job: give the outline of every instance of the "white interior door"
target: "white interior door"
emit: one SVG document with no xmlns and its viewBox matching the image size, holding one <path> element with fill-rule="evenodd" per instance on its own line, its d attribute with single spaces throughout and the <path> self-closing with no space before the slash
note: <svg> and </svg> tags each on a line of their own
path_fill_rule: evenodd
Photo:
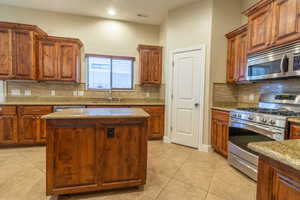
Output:
<svg viewBox="0 0 300 200">
<path fill-rule="evenodd" d="M 201 84 L 204 84 L 203 75 L 200 73 L 204 71 L 200 68 L 204 68 L 203 63 L 203 58 L 201 50 L 193 50 L 195 51 L 190 51 L 179 53 L 174 54 L 173 57 L 174 64 L 173 69 L 173 85 L 172 108 L 172 129 L 171 142 L 187 146 L 198 148 L 199 144 L 200 126 L 200 120 L 204 121 L 200 118 L 200 107 L 204 104 L 200 100 L 201 89 L 203 88 Z"/>
</svg>

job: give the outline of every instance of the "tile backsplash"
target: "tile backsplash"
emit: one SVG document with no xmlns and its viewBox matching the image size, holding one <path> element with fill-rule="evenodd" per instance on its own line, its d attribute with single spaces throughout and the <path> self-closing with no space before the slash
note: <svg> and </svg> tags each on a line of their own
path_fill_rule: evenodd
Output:
<svg viewBox="0 0 300 200">
<path fill-rule="evenodd" d="M 6 81 L 6 96 L 9 97 L 55 97 L 73 97 L 102 98 L 106 98 L 110 95 L 108 90 L 103 91 L 99 90 L 86 90 L 85 84 L 60 83 L 48 82 L 34 82 L 12 81 Z M 164 99 L 164 85 L 158 86 L 151 86 L 135 85 L 134 90 L 117 90 L 112 92 L 113 99 L 114 98 L 139 99 L 139 98 L 160 99 Z"/>
<path fill-rule="evenodd" d="M 300 92 L 300 79 L 298 78 L 296 79 L 278 80 L 258 82 L 257 83 L 239 84 L 214 83 L 214 99 L 213 105 L 222 104 L 231 102 L 234 103 L 258 103 L 259 101 L 260 94 L 264 93 L 277 92 Z"/>
</svg>

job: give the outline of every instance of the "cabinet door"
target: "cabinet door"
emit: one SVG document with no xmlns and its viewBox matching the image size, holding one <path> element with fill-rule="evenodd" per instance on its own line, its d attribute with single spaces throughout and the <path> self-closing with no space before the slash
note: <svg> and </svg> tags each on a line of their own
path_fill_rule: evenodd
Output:
<svg viewBox="0 0 300 200">
<path fill-rule="evenodd" d="M 299 179 L 295 179 L 284 174 L 284 173 L 277 171 L 274 172 L 273 183 L 273 187 L 272 196 L 273 196 L 272 200 L 281 200 L 285 199 L 290 200 L 299 200 L 300 196 L 300 181 Z"/>
<path fill-rule="evenodd" d="M 212 144 L 213 148 L 217 151 L 219 151 L 218 144 L 218 140 L 219 136 L 218 131 L 218 120 L 212 119 L 212 124 L 211 131 L 212 129 L 211 136 Z"/>
<path fill-rule="evenodd" d="M 59 80 L 62 81 L 75 81 L 76 79 L 75 72 L 76 74 L 76 50 L 75 46 L 71 43 L 59 43 L 58 46 L 58 62 L 59 76 Z"/>
<path fill-rule="evenodd" d="M 291 124 L 289 139 L 300 139 L 300 125 L 298 124 Z"/>
<path fill-rule="evenodd" d="M 13 40 L 13 67 L 15 71 L 15 77 L 18 79 L 27 79 L 32 80 L 36 79 L 36 71 L 34 45 L 34 35 L 32 31 L 17 30 L 13 30 L 12 32 Z"/>
<path fill-rule="evenodd" d="M 151 116 L 149 122 L 150 131 L 149 132 L 149 139 L 162 139 L 164 135 L 164 107 L 141 107 Z"/>
<path fill-rule="evenodd" d="M 47 194 L 75 193 L 99 189 L 98 184 L 99 160 L 96 159 L 104 159 L 99 156 L 100 149 L 98 145 L 101 143 L 98 129 L 95 122 L 90 123 L 82 121 L 76 121 L 68 122 L 59 120 L 53 124 L 46 130 L 49 131 L 47 146 L 47 158 L 50 162 L 47 162 Z"/>
<path fill-rule="evenodd" d="M 4 115 L 0 116 L 0 144 L 16 144 L 18 140 L 17 131 L 17 116 L 13 115 Z"/>
<path fill-rule="evenodd" d="M 147 132 L 147 126 L 141 121 L 129 120 L 122 124 L 114 126 L 102 128 L 101 135 L 103 139 L 100 141 L 103 141 L 101 145 L 102 149 L 102 154 L 101 173 L 100 177 L 101 182 L 101 186 L 103 189 L 107 189 L 128 186 L 128 184 L 136 185 L 140 184 L 145 183 L 146 169 L 147 163 L 146 158 L 147 146 L 146 142 Z"/>
<path fill-rule="evenodd" d="M 58 71 L 57 66 L 58 68 L 57 61 L 57 46 L 55 42 L 49 41 L 40 41 L 39 44 L 39 80 L 57 80 L 58 78 Z"/>
<path fill-rule="evenodd" d="M 267 48 L 271 45 L 272 24 L 273 4 L 270 3 L 261 8 L 253 14 L 249 16 L 248 20 L 249 36 L 249 53 L 252 53 L 263 50 Z"/>
<path fill-rule="evenodd" d="M 11 30 L 9 29 L 4 29 L 0 28 L 0 79 L 3 80 L 9 79 L 13 77 L 12 54 L 12 37 Z"/>
<path fill-rule="evenodd" d="M 237 81 L 245 81 L 246 79 L 247 61 L 248 41 L 247 32 L 246 32 L 239 35 L 238 40 L 238 55 L 237 53 L 238 61 L 238 68 L 237 73 L 238 73 L 237 77 Z"/>
<path fill-rule="evenodd" d="M 149 64 L 150 76 L 150 82 L 154 84 L 159 84 L 161 83 L 161 79 L 162 63 L 162 54 L 161 50 L 153 50 L 151 53 L 150 66 Z"/>
<path fill-rule="evenodd" d="M 273 41 L 271 41 L 277 45 L 278 45 L 294 41 L 300 38 L 300 24 L 299 15 L 300 9 L 299 11 L 300 1 L 298 0 L 276 0 L 274 3 L 274 24 L 273 22 L 274 30 Z"/>
<path fill-rule="evenodd" d="M 228 122 L 224 121 L 220 121 L 220 125 L 219 123 L 220 129 L 220 140 L 219 145 L 220 151 L 222 155 L 227 156 L 228 154 Z"/>
<path fill-rule="evenodd" d="M 19 117 L 19 142 L 22 144 L 31 144 L 36 142 L 38 131 L 38 121 L 36 116 L 34 115 L 23 115 Z"/>
<path fill-rule="evenodd" d="M 142 49 L 141 51 L 140 49 L 140 62 L 141 78 L 141 82 L 142 84 L 146 84 L 151 82 L 150 74 L 151 72 L 150 67 L 151 51 L 146 49 Z"/>
<path fill-rule="evenodd" d="M 237 37 L 233 37 L 228 40 L 228 52 L 227 57 L 228 55 L 227 66 L 227 82 L 230 83 L 234 83 L 236 80 L 236 73 L 238 64 L 237 53 L 237 49 L 238 45 L 237 42 Z"/>
<path fill-rule="evenodd" d="M 43 116 L 36 116 L 37 120 L 36 118 L 37 122 L 37 142 L 40 143 L 45 143 L 46 141 L 46 132 L 45 128 L 46 128 L 45 120 L 41 118 Z"/>
</svg>

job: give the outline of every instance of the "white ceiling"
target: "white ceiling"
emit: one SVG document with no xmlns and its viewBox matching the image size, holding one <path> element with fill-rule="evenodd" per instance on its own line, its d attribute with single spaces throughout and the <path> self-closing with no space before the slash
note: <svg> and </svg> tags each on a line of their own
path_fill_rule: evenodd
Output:
<svg viewBox="0 0 300 200">
<path fill-rule="evenodd" d="M 166 15 L 168 11 L 172 9 L 177 8 L 186 4 L 197 1 L 198 0 L 0 0 L 0 3 L 3 4 L 21 7 L 52 11 L 59 12 L 67 13 L 76 14 L 87 16 L 110 18 L 123 20 L 142 23 L 153 24 L 160 24 Z M 116 16 L 112 17 L 107 14 L 107 10 L 111 8 L 115 9 L 117 12 Z M 137 16 L 137 14 L 141 14 L 149 16 L 146 18 L 142 18 Z"/>
</svg>

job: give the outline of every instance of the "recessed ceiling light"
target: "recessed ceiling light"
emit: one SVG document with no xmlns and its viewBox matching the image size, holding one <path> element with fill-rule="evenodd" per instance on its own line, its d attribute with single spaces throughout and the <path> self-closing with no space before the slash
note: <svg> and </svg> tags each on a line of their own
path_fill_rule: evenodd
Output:
<svg viewBox="0 0 300 200">
<path fill-rule="evenodd" d="M 111 16 L 115 16 L 116 14 L 116 10 L 114 9 L 108 9 L 108 14 Z"/>
</svg>

